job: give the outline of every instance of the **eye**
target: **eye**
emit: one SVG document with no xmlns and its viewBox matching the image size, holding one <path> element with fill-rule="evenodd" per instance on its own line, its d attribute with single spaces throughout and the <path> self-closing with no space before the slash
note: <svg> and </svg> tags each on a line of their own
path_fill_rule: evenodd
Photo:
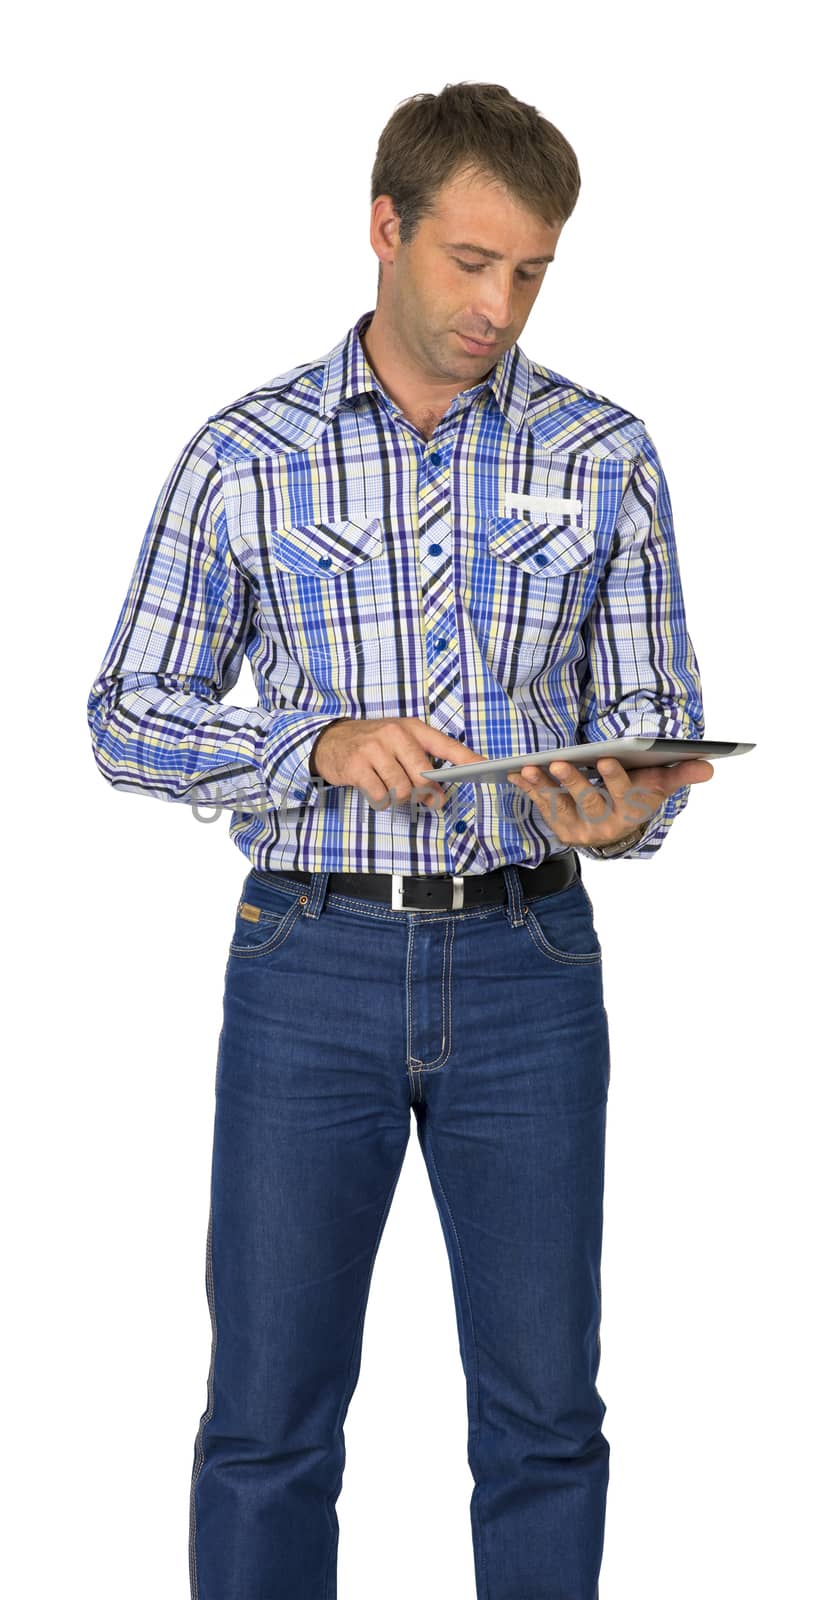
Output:
<svg viewBox="0 0 835 1600">
<path fill-rule="evenodd" d="M 484 263 L 473 265 L 465 263 L 457 258 L 453 258 L 456 264 L 465 272 L 479 272 L 483 269 Z M 517 270 L 520 277 L 523 281 L 533 281 L 537 278 L 537 273 L 527 273 L 518 268 Z"/>
</svg>

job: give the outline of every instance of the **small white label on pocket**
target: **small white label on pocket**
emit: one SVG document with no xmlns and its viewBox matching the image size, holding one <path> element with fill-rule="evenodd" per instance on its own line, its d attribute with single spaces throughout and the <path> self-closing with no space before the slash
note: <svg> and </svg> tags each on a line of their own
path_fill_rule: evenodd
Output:
<svg viewBox="0 0 835 1600">
<path fill-rule="evenodd" d="M 506 492 L 504 504 L 504 514 L 509 515 L 513 509 L 562 513 L 569 515 L 580 513 L 584 504 L 580 498 L 565 498 L 539 497 L 518 493 Z"/>
</svg>

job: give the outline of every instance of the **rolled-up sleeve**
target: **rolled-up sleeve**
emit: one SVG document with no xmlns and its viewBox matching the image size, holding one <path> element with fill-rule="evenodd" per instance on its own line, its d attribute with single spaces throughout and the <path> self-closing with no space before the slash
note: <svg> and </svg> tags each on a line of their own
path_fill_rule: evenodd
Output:
<svg viewBox="0 0 835 1600">
<path fill-rule="evenodd" d="M 315 803 L 319 790 L 308 770 L 308 760 L 316 735 L 334 716 L 221 704 L 237 682 L 254 622 L 255 593 L 233 558 L 227 536 L 221 471 L 210 425 L 206 422 L 185 445 L 160 490 L 115 628 L 88 697 L 87 718 L 96 766 L 114 787 L 176 802 L 220 805 L 247 811 Z"/>
<path fill-rule="evenodd" d="M 645 432 L 624 493 L 608 558 L 582 629 L 586 652 L 576 742 L 634 736 L 703 739 L 704 719 L 699 665 L 687 626 L 668 485 L 651 436 Z M 614 859 L 649 857 L 658 851 L 676 816 L 686 807 L 691 785 L 684 785 L 668 796 L 640 840 Z"/>
</svg>

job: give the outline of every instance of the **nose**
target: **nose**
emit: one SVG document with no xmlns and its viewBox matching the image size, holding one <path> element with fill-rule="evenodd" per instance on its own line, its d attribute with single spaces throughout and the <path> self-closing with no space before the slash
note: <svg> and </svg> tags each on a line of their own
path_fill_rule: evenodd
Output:
<svg viewBox="0 0 835 1600">
<path fill-rule="evenodd" d="M 513 286 L 511 278 L 490 277 L 485 273 L 479 275 L 479 280 L 469 308 L 476 322 L 483 321 L 484 327 L 475 337 L 493 341 L 500 337 L 511 325 L 513 318 Z"/>
</svg>

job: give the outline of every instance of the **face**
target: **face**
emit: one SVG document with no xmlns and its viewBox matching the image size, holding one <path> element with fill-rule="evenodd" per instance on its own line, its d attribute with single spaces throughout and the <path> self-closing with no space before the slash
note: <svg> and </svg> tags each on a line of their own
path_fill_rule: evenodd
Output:
<svg viewBox="0 0 835 1600">
<path fill-rule="evenodd" d="M 372 243 L 384 267 L 375 321 L 381 321 L 403 357 L 430 381 L 461 389 L 475 384 L 521 335 L 544 278 L 548 263 L 530 258 L 553 257 L 562 224 L 551 226 L 519 204 L 494 179 L 457 174 L 435 197 L 433 214 L 423 219 L 408 246 L 399 240 L 399 220 L 388 196 L 376 196 L 372 209 Z"/>
</svg>

